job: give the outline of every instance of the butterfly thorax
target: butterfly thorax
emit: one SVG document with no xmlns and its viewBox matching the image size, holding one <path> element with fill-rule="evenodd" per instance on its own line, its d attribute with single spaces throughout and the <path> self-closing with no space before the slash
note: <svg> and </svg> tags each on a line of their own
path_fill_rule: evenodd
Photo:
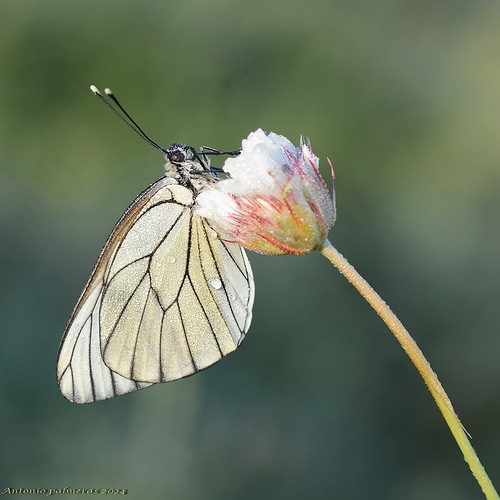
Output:
<svg viewBox="0 0 500 500">
<path fill-rule="evenodd" d="M 206 156 L 200 156 L 193 147 L 176 143 L 165 150 L 165 154 L 166 164 L 165 163 L 166 176 L 174 179 L 175 181 L 191 190 L 196 196 L 204 188 L 218 181 L 216 174 L 211 169 L 210 164 Z"/>
</svg>

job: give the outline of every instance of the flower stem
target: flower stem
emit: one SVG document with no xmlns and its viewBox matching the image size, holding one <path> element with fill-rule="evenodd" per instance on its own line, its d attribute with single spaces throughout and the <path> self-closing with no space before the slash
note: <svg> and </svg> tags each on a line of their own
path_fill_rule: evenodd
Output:
<svg viewBox="0 0 500 500">
<path fill-rule="evenodd" d="M 345 277 L 371 305 L 393 333 L 420 373 L 436 402 L 455 439 L 463 454 L 466 461 L 488 500 L 500 500 L 496 491 L 474 450 L 460 421 L 453 408 L 451 402 L 433 370 L 420 349 L 409 333 L 390 308 L 367 282 L 355 269 L 332 245 L 330 241 L 326 240 L 318 249 Z"/>
</svg>

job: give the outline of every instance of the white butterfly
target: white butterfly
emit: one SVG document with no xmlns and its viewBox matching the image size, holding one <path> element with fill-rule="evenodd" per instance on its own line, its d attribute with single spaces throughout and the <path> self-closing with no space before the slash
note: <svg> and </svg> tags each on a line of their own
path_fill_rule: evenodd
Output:
<svg viewBox="0 0 500 500">
<path fill-rule="evenodd" d="M 61 391 L 68 400 L 78 403 L 87 403 L 107 399 L 159 383 L 186 377 L 210 366 L 238 347 L 250 326 L 254 296 L 254 281 L 249 261 L 242 246 L 220 240 L 207 221 L 194 212 L 196 197 L 203 188 L 218 181 L 206 158 L 216 150 L 198 153 L 191 147 L 179 143 L 163 150 L 166 160 L 166 174 L 137 197 L 118 222 L 109 237 L 67 325 L 59 350 L 57 376 Z M 154 145 L 117 102 L 111 93 L 107 91 L 145 138 Z M 94 86 L 93 91 L 105 100 Z"/>
</svg>

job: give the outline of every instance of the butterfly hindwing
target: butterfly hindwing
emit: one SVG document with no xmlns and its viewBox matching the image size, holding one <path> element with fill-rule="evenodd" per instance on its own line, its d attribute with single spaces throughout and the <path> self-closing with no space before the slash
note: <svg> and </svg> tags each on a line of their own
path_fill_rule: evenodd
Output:
<svg viewBox="0 0 500 500">
<path fill-rule="evenodd" d="M 111 263 L 101 310 L 101 346 L 106 365 L 126 378 L 154 383 L 165 382 L 188 376 L 211 365 L 236 348 L 244 337 L 250 322 L 253 299 L 253 279 L 250 267 L 243 250 L 237 245 L 220 241 L 204 219 L 193 213 L 186 188 L 175 185 L 172 198 L 157 202 L 144 212 L 147 223 L 137 222 L 123 240 Z M 147 244 L 139 245 L 143 250 L 139 253 L 136 246 L 142 231 L 147 232 Z M 163 225 L 161 234 L 149 235 L 151 228 Z"/>
</svg>

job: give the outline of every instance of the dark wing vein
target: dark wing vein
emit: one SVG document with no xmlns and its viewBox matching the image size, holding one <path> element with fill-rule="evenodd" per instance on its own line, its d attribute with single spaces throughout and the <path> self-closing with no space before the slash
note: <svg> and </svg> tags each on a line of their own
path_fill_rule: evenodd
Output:
<svg viewBox="0 0 500 500">
<path fill-rule="evenodd" d="M 185 212 L 189 208 L 183 205 L 185 209 L 181 211 L 176 219 L 165 233 L 163 237 L 159 240 L 158 244 L 148 253 L 130 261 L 121 268 L 115 271 L 114 276 L 108 281 L 104 281 L 106 286 L 117 274 L 131 265 L 147 257 L 152 257 L 157 250 L 162 244 L 169 235 Z M 170 200 L 163 200 L 165 201 L 158 202 L 143 212 L 137 219 L 138 220 L 148 213 L 152 209 L 167 203 L 172 204 L 181 205 L 180 203 Z M 109 264 L 108 268 L 108 272 L 112 269 L 113 263 L 117 256 L 125 240 L 125 237 L 117 244 L 117 249 L 112 258 Z M 149 270 L 149 264 L 148 267 Z"/>
<path fill-rule="evenodd" d="M 201 255 L 200 240 L 202 236 L 209 242 L 208 246 L 213 264 L 217 272 L 217 276 L 221 283 L 227 303 L 231 304 L 230 298 L 226 286 L 225 280 L 220 271 L 219 264 L 215 256 L 212 242 L 210 237 L 207 232 L 203 220 L 201 227 L 202 235 L 198 235 L 198 251 Z M 206 263 L 207 256 L 203 259 L 200 259 L 200 263 L 204 278 L 207 283 L 212 276 L 208 276 L 206 267 Z M 225 320 L 225 316 L 220 301 L 214 299 L 214 302 L 221 317 Z M 222 356 L 222 351 L 220 347 L 220 344 L 214 331 L 208 315 L 202 305 L 203 310 L 204 310 Z M 234 321 L 238 325 L 233 309 L 230 305 Z M 219 241 L 218 239 L 214 241 Z"/>
<path fill-rule="evenodd" d="M 248 274 L 241 269 L 239 263 L 237 262 L 228 248 L 227 245 L 236 245 L 233 243 L 227 243 L 220 239 L 217 239 L 212 242 L 207 232 L 206 227 L 202 225 L 205 237 L 207 238 L 210 243 L 209 246 L 212 258 L 221 281 L 228 304 L 229 304 L 233 319 L 239 330 L 241 335 L 245 335 L 244 327 L 246 322 L 246 319 L 251 312 L 248 307 L 248 305 L 251 295 L 250 289 L 251 285 Z M 247 284 L 247 294 L 248 296 L 246 305 L 247 309 L 247 315 L 243 324 L 243 329 L 238 322 L 238 316 L 232 301 L 227 290 L 225 279 L 221 272 L 218 261 L 215 256 L 215 245 L 221 244 L 225 252 L 224 258 L 228 257 L 232 263 L 241 274 Z M 238 245 L 237 250 L 242 254 L 243 250 Z M 224 264 L 224 267 L 230 267 Z"/>
</svg>

